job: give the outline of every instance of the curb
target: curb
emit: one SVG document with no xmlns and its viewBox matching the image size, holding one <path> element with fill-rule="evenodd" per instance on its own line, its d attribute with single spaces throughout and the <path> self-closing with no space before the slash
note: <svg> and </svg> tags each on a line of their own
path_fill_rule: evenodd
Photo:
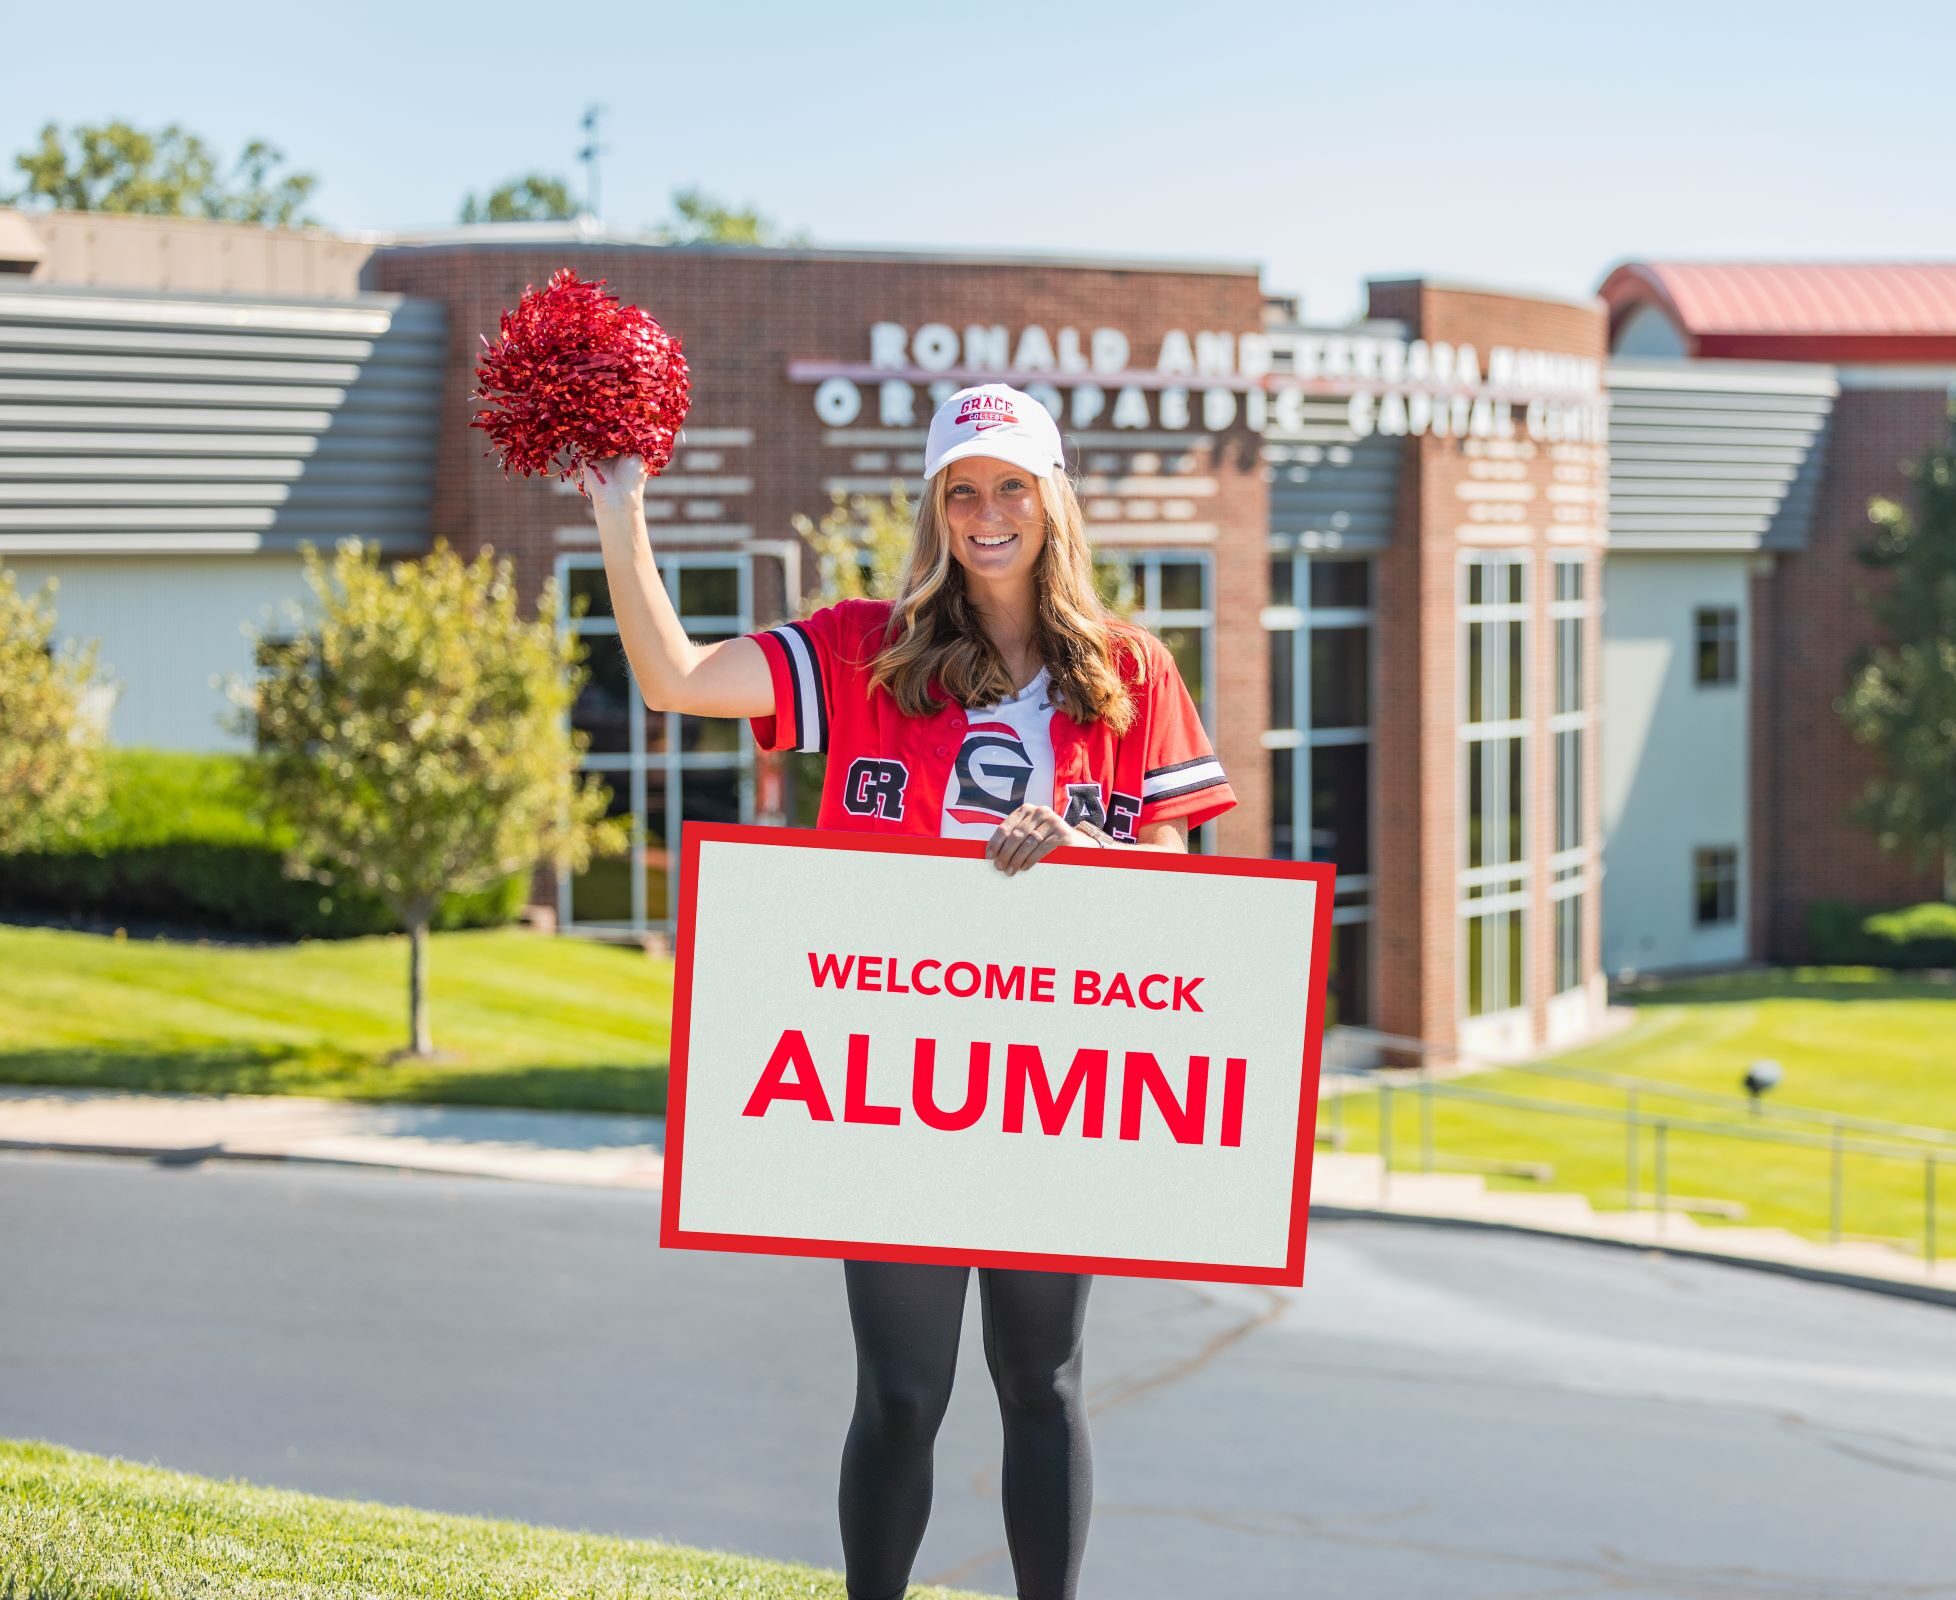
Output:
<svg viewBox="0 0 1956 1600">
<path fill-rule="evenodd" d="M 306 1165 L 353 1170 L 369 1170 L 434 1177 L 473 1178 L 506 1182 L 547 1182 L 552 1180 L 523 1179 L 495 1172 L 365 1160 L 282 1151 L 233 1150 L 222 1146 L 152 1146 L 16 1140 L 0 1138 L 0 1153 L 32 1153 L 118 1157 L 141 1160 L 163 1167 L 188 1167 L 216 1161 Z"/>
<path fill-rule="evenodd" d="M 1711 1262 L 1916 1301 L 1956 1309 L 1956 1290 L 1926 1283 L 1921 1284 L 1807 1264 L 1575 1232 L 1502 1220 L 1312 1204 L 1310 1216 L 1336 1220 L 1364 1220 L 1516 1234 L 1641 1253 L 1652 1253 Z"/>
<path fill-rule="evenodd" d="M 1874 1276 L 1816 1265 L 1584 1233 L 1503 1220 L 1389 1210 L 1312 1202 L 1308 1212 L 1312 1218 L 1380 1222 L 1514 1234 L 1646 1254 L 1653 1253 L 1709 1262 L 1956 1309 L 1956 1288 Z M 222 1146 L 149 1146 L 0 1139 L 0 1152 L 109 1156 L 140 1159 L 165 1167 L 197 1166 L 210 1161 L 281 1163 L 518 1183 L 562 1183 L 558 1180 L 526 1178 L 499 1172 L 427 1166 L 278 1151 L 233 1150 Z M 637 1193 L 664 1192 L 641 1186 L 599 1185 L 586 1187 L 633 1188 Z"/>
</svg>

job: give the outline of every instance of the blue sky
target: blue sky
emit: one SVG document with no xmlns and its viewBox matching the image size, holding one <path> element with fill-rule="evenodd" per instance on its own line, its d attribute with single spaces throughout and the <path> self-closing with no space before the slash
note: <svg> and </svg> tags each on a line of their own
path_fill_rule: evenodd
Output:
<svg viewBox="0 0 1956 1600">
<path fill-rule="evenodd" d="M 1602 5 L 1406 0 L 1390 5 L 691 5 L 342 4 L 314 8 L 95 1 L 79 33 L 71 9 L 15 1 L 3 23 L 11 69 L 0 115 L 1 191 L 16 186 L 10 158 L 48 121 L 184 122 L 230 155 L 260 135 L 322 180 L 312 210 L 335 228 L 447 225 L 465 194 L 535 168 L 572 176 L 585 105 L 608 106 L 601 197 L 606 222 L 632 228 L 661 219 L 673 189 L 695 184 L 827 243 L 958 246 L 1259 261 L 1271 288 L 1301 292 L 1312 319 L 1341 320 L 1361 310 L 1364 277 L 1426 274 L 1584 295 L 1622 258 L 1913 259 L 1956 257 L 1956 187 L 1950 102 L 1956 7 L 1950 0 Z"/>
</svg>

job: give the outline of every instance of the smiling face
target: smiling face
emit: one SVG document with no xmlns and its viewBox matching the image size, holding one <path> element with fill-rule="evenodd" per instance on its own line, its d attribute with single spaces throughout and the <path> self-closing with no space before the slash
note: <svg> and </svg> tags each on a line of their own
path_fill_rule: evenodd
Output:
<svg viewBox="0 0 1956 1600">
<path fill-rule="evenodd" d="M 1046 541 L 1046 514 L 1035 475 L 1026 469 L 991 457 L 971 456 L 945 466 L 944 511 L 951 556 L 965 569 L 968 581 L 1009 590 L 1030 584 Z"/>
</svg>

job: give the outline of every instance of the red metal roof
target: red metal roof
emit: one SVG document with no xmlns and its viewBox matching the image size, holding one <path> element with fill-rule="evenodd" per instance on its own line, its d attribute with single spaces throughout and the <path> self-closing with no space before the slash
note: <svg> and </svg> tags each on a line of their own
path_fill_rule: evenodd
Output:
<svg viewBox="0 0 1956 1600">
<path fill-rule="evenodd" d="M 1636 305 L 1654 305 L 1676 325 L 1694 354 L 1828 360 L 1944 360 L 1956 353 L 1956 262 L 1882 263 L 1806 262 L 1629 262 L 1611 272 L 1597 292 L 1610 305 L 1613 334 Z"/>
</svg>

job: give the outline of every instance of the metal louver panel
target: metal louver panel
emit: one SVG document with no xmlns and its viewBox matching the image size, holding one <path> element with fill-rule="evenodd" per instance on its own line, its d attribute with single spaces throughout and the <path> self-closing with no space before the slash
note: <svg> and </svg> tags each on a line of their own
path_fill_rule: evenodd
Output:
<svg viewBox="0 0 1956 1600">
<path fill-rule="evenodd" d="M 1341 397 L 1308 398 L 1303 403 L 1303 426 L 1289 432 L 1266 426 L 1261 450 L 1269 493 L 1269 525 L 1273 546 L 1303 550 L 1379 551 L 1390 543 L 1404 439 L 1375 434 L 1361 439 L 1348 426 L 1346 401 Z"/>
<path fill-rule="evenodd" d="M 328 301 L 21 284 L 0 286 L 0 554 L 180 552 L 284 549 L 356 535 L 390 552 L 412 553 L 428 547 L 446 335 L 445 309 L 438 303 L 375 293 Z"/>
<path fill-rule="evenodd" d="M 1608 542 L 1612 549 L 1739 551 L 1801 548 L 1805 544 L 1829 421 L 1839 384 L 1826 366 L 1710 360 L 1614 360 L 1608 366 L 1610 477 Z"/>
<path fill-rule="evenodd" d="M 1263 428 L 1261 453 L 1269 503 L 1269 542 L 1272 550 L 1376 552 L 1390 544 L 1406 437 L 1374 433 L 1362 438 L 1351 429 L 1346 396 L 1305 394 L 1295 428 L 1280 426 L 1274 413 Z M 1299 324 L 1282 324 L 1268 329 L 1273 371 L 1279 376 L 1295 370 L 1297 340 L 1308 335 L 1402 337 L 1405 325 L 1389 320 L 1372 320 L 1334 329 L 1318 329 Z"/>
</svg>

